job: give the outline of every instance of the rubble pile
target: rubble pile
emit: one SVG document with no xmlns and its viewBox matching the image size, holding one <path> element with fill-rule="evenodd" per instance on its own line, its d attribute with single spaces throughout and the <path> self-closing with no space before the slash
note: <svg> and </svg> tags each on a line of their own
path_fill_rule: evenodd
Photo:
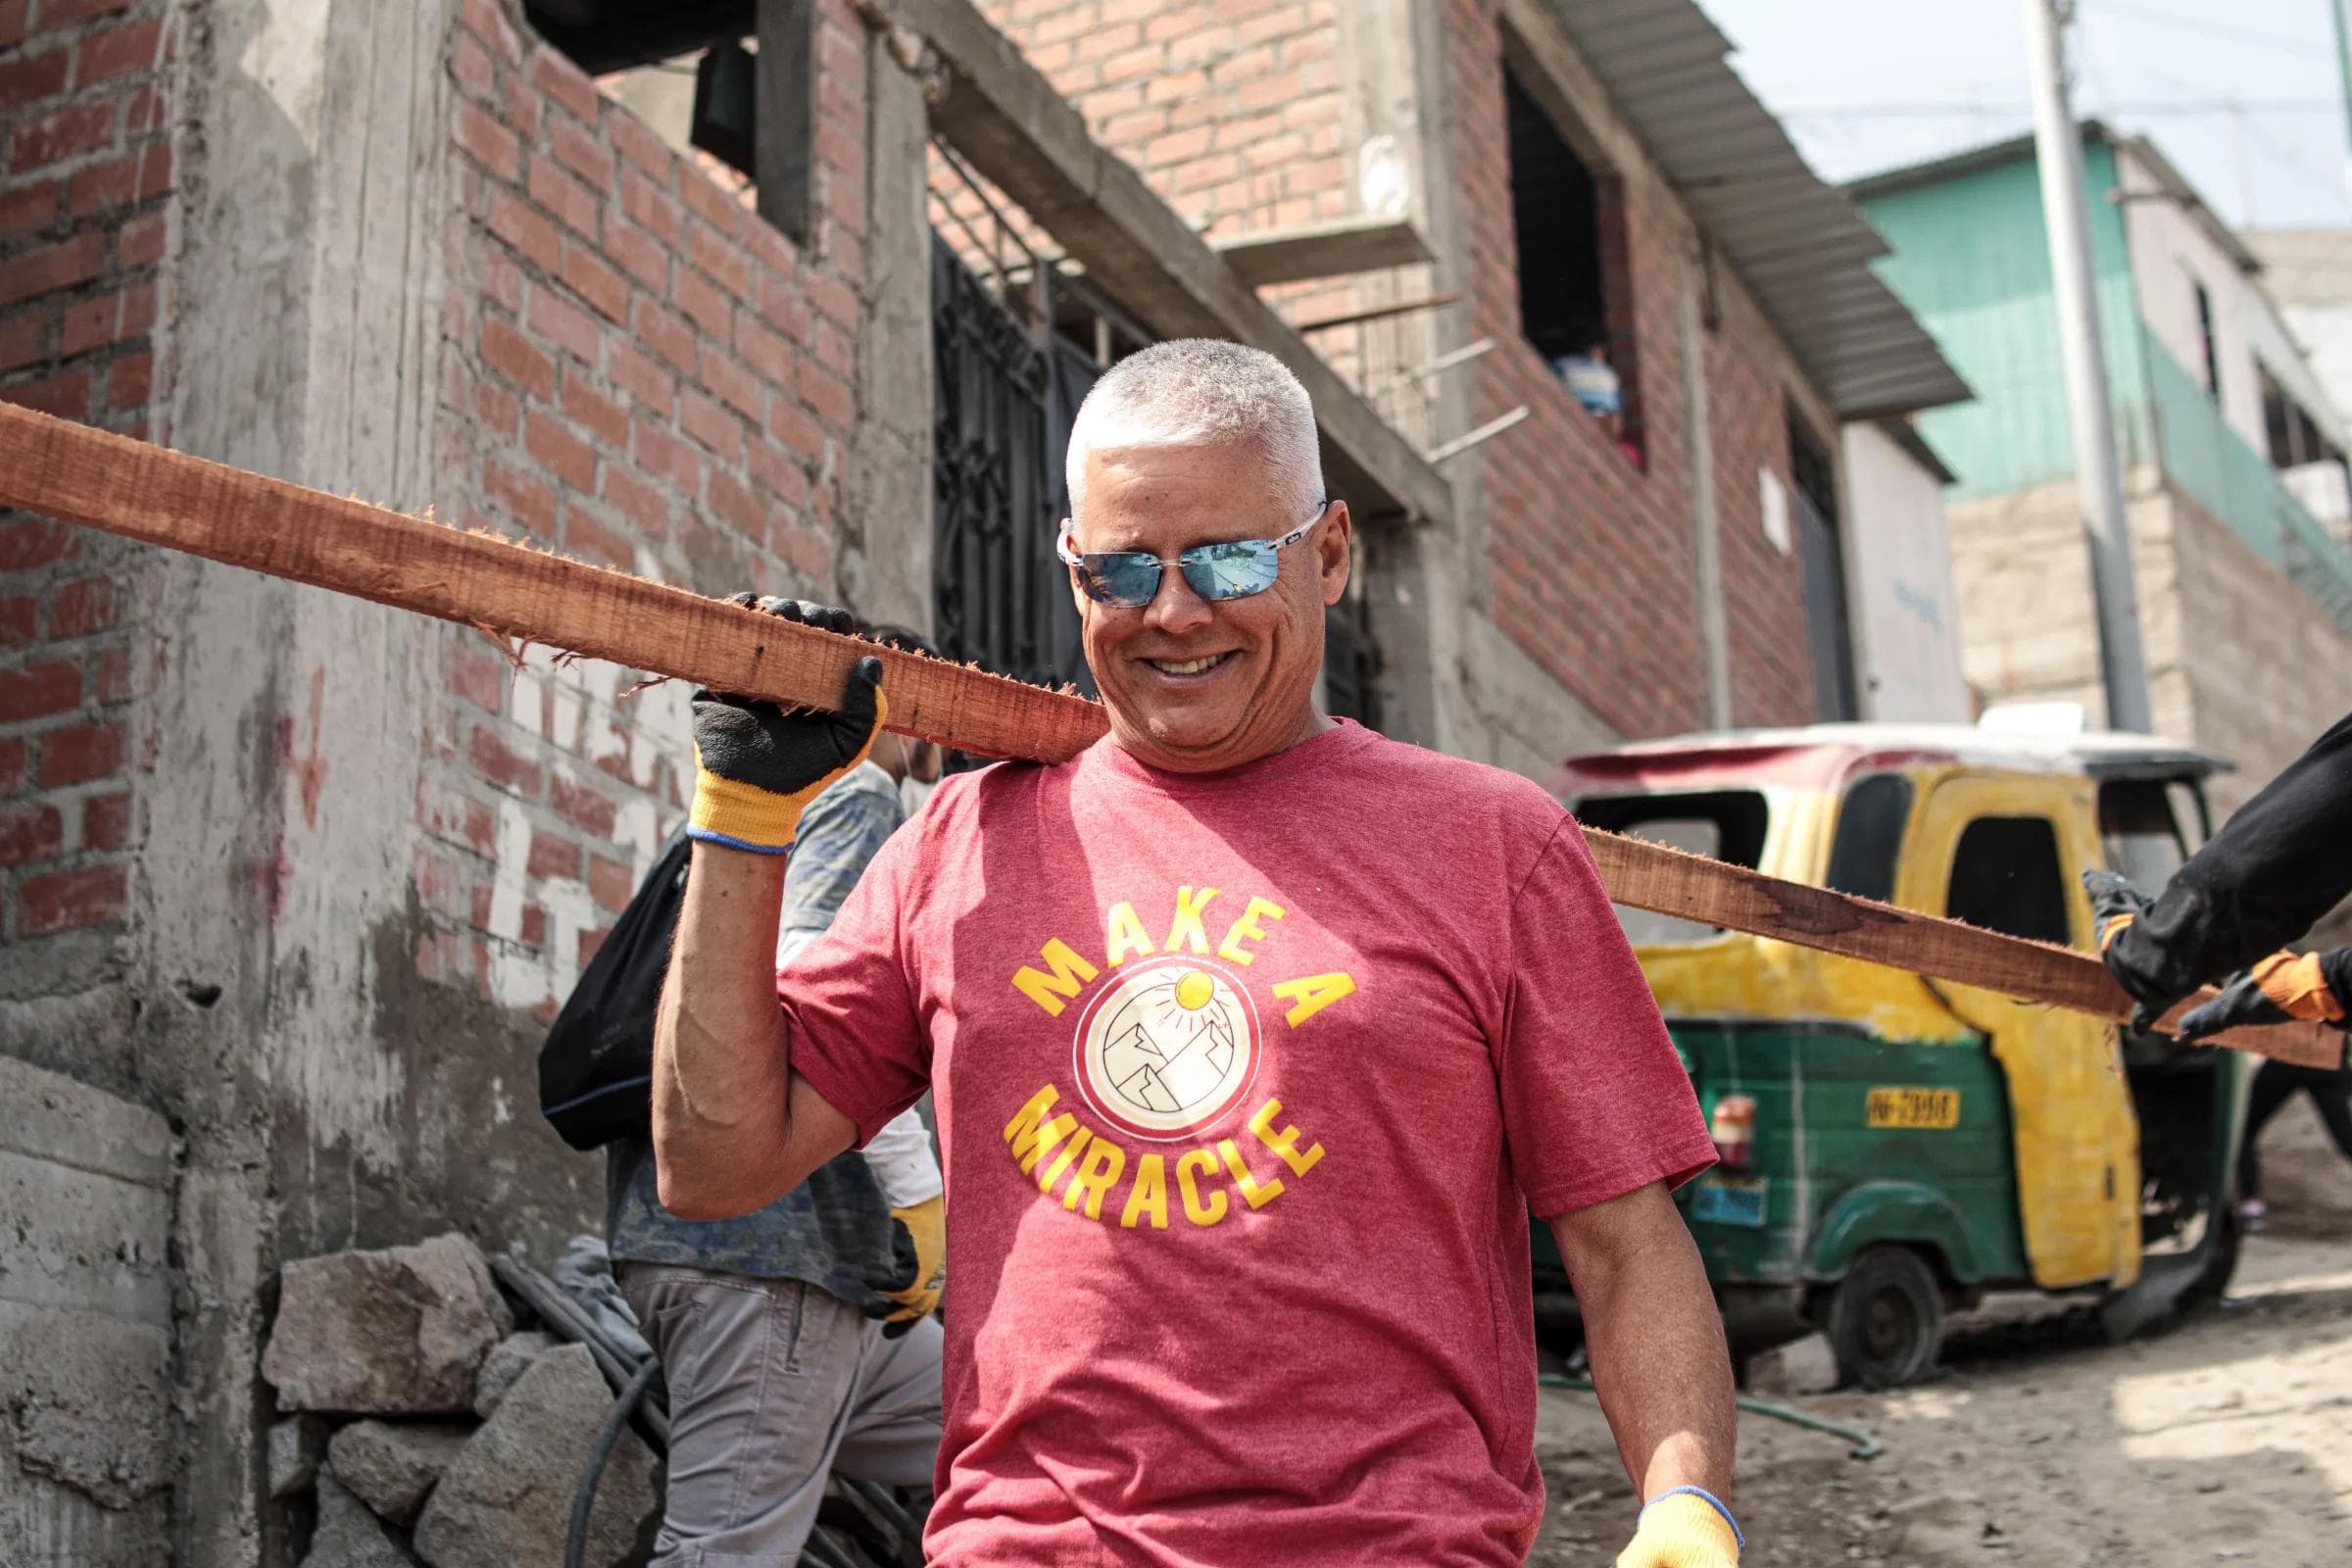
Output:
<svg viewBox="0 0 2352 1568">
<path fill-rule="evenodd" d="M 270 1485 L 274 1498 L 316 1492 L 316 1524 L 303 1568 L 561 1568 L 574 1499 L 615 1397 L 587 1348 L 516 1326 L 480 1251 L 463 1236 L 445 1235 L 413 1247 L 338 1253 L 289 1263 L 282 1272 L 280 1304 L 262 1366 L 283 1416 L 271 1433 Z M 588 1527 L 585 1568 L 621 1568 L 646 1561 L 659 1521 L 658 1462 L 645 1442 L 624 1426 L 606 1465 Z"/>
</svg>

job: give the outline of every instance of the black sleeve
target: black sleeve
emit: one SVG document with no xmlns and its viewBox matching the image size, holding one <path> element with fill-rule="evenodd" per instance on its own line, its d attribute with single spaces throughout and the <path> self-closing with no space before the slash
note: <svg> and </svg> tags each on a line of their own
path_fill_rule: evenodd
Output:
<svg viewBox="0 0 2352 1568">
<path fill-rule="evenodd" d="M 2332 950 L 2321 956 L 2319 959 L 2321 974 L 2337 1001 L 2339 1007 L 2352 1008 L 2352 946 Z"/>
<path fill-rule="evenodd" d="M 2352 890 L 2352 715 L 2325 733 L 2306 753 L 2244 805 L 2219 833 L 2180 868 L 2147 911 L 2117 937 L 2108 957 L 2136 995 L 2180 997 L 2296 940 Z"/>
</svg>

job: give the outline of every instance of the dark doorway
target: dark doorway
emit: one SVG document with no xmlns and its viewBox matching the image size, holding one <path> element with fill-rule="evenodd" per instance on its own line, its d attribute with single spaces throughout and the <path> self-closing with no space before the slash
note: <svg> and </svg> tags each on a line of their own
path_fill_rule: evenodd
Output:
<svg viewBox="0 0 2352 1568">
<path fill-rule="evenodd" d="M 1815 689 L 1815 716 L 1822 721 L 1851 720 L 1859 716 L 1838 508 L 1835 468 L 1827 453 L 1792 419 L 1788 428 L 1794 492 L 1791 507 L 1802 574 L 1808 640 Z"/>
</svg>

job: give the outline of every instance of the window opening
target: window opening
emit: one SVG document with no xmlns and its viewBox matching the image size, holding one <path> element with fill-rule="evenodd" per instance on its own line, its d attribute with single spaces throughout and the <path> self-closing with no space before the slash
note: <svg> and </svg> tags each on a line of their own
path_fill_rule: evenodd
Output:
<svg viewBox="0 0 2352 1568">
<path fill-rule="evenodd" d="M 1639 466 L 1644 446 L 1620 195 L 1616 175 L 1580 158 L 1545 110 L 1507 66 L 1504 73 L 1509 168 L 1523 333 L 1576 402 L 1594 418 L 1610 441 Z"/>
<path fill-rule="evenodd" d="M 2166 781 L 2134 778 L 2102 783 L 2098 792 L 2099 826 L 2107 864 L 2142 882 L 2151 892 L 2177 871 L 2189 853 L 2187 837 L 2177 818 Z"/>
<path fill-rule="evenodd" d="M 2205 385 L 2211 398 L 2218 403 L 2221 399 L 2218 347 L 2210 293 L 2201 282 L 2192 282 L 2199 330 Z"/>
<path fill-rule="evenodd" d="M 1968 824 L 1955 847 L 1946 899 L 1946 916 L 1981 928 L 2030 940 L 2068 946 L 2071 937 L 2062 868 L 2054 824 L 2042 817 L 1982 817 Z"/>
<path fill-rule="evenodd" d="M 1574 805 L 1574 814 L 1581 823 L 1753 869 L 1761 864 L 1769 819 L 1768 803 L 1756 790 L 1586 797 Z M 1696 943 L 1715 939 L 1723 928 L 1621 905 L 1614 907 L 1631 941 L 1638 946 Z"/>
<path fill-rule="evenodd" d="M 1900 773 L 1877 773 L 1858 780 L 1845 791 L 1833 840 L 1825 885 L 1832 890 L 1884 903 L 1892 899 L 1905 828 L 1914 797 L 1912 781 Z"/>
</svg>

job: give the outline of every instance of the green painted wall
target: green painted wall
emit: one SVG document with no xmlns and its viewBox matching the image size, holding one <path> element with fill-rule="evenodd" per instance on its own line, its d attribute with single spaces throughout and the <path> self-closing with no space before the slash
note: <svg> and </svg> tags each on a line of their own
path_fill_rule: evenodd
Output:
<svg viewBox="0 0 2352 1568">
<path fill-rule="evenodd" d="M 2037 170 L 2030 150 L 2010 162 L 1865 199 L 1860 208 L 1894 250 L 1877 264 L 1879 273 L 1921 319 L 1976 394 L 1976 402 L 1925 413 L 1918 423 L 1924 436 L 1957 476 L 1954 501 L 1991 496 L 2073 476 L 2075 464 Z M 2103 143 L 2085 142 L 2084 158 L 2098 310 L 2122 454 L 2127 465 L 2152 460 L 2154 449 L 2151 404 L 2121 208 L 2108 198 L 2117 185 L 2116 155 Z"/>
</svg>

